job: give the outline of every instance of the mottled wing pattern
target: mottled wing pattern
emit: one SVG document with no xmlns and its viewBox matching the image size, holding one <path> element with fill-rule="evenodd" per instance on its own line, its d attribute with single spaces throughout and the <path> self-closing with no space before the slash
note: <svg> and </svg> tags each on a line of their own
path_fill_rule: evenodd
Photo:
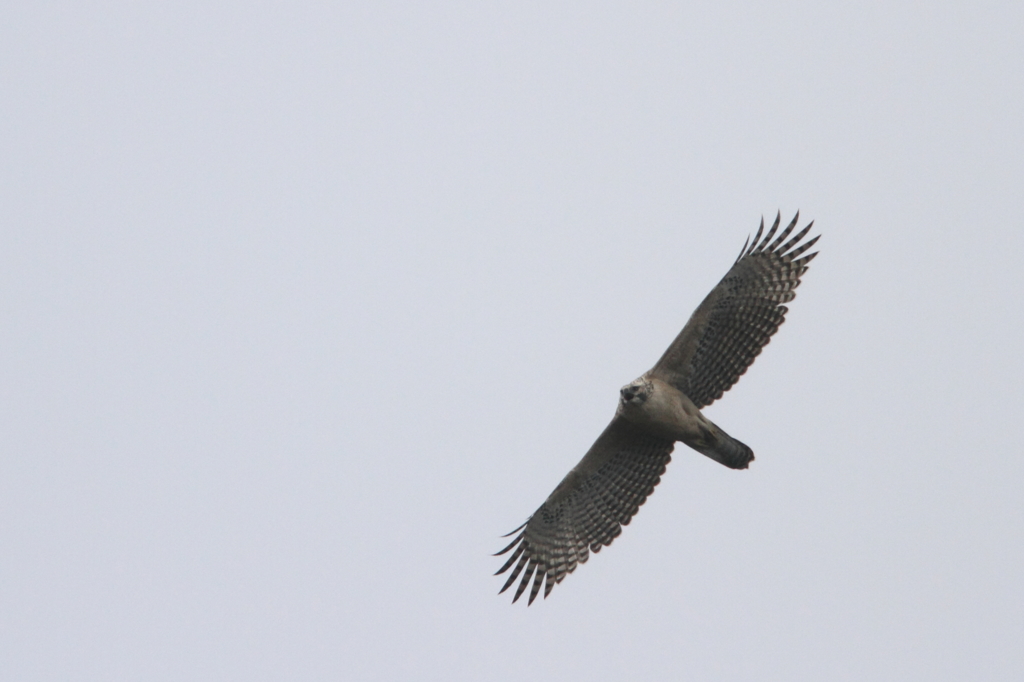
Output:
<svg viewBox="0 0 1024 682">
<path fill-rule="evenodd" d="M 816 254 L 802 255 L 818 240 L 817 236 L 803 244 L 799 244 L 813 225 L 813 221 L 786 242 L 798 222 L 799 212 L 790 223 L 772 242 L 780 224 L 780 215 L 763 239 L 764 220 L 751 243 L 745 245 L 732 268 L 695 311 L 682 331 L 652 370 L 652 374 L 669 382 L 689 397 L 698 408 L 710 405 L 738 381 L 784 321 L 787 309 L 783 304 L 792 300 L 801 277 Z"/>
<path fill-rule="evenodd" d="M 519 532 L 515 539 L 497 555 L 513 552 L 496 575 L 513 569 L 500 592 L 505 591 L 521 576 L 513 601 L 517 601 L 533 578 L 528 604 L 532 604 L 543 583 L 545 596 L 581 563 L 587 562 L 589 551 L 598 552 L 602 546 L 610 545 L 652 492 L 664 472 L 674 446 L 672 441 L 650 436 L 616 416 L 580 462 L 565 478 L 527 522 L 508 535 Z"/>
</svg>

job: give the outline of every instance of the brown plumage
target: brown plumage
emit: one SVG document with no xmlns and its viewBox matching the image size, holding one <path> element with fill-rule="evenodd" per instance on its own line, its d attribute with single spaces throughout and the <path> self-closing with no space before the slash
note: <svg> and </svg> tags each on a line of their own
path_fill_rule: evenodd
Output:
<svg viewBox="0 0 1024 682">
<path fill-rule="evenodd" d="M 763 240 L 759 240 L 764 229 L 763 219 L 754 240 L 744 247 L 732 268 L 695 311 L 687 324 L 652 370 L 687 395 L 698 408 L 706 407 L 722 396 L 748 368 L 783 322 L 788 309 L 783 304 L 792 301 L 801 277 L 816 253 L 799 258 L 816 243 L 820 235 L 793 249 L 812 227 L 813 221 L 787 242 L 783 243 L 797 225 L 798 214 L 775 240 L 771 241 L 780 224 L 780 215 Z"/>
<path fill-rule="evenodd" d="M 736 383 L 784 321 L 787 303 L 795 298 L 795 290 L 815 253 L 803 256 L 819 237 L 800 244 L 813 222 L 787 241 L 798 221 L 799 213 L 776 238 L 781 215 L 762 240 L 764 221 L 721 282 L 707 296 L 653 369 L 621 389 L 619 405 L 610 425 L 528 521 L 511 533 L 519 533 L 498 555 L 513 552 L 497 574 L 512 570 L 501 592 L 520 579 L 512 602 L 516 602 L 533 580 L 528 603 L 532 603 L 543 585 L 545 598 L 556 583 L 619 535 L 659 482 L 677 440 L 731 468 L 744 469 L 754 457 L 749 447 L 731 437 L 700 412 Z"/>
</svg>

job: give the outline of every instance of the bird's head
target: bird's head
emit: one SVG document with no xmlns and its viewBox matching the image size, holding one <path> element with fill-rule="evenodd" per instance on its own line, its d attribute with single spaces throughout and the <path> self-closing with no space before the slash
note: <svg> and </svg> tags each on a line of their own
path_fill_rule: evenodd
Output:
<svg viewBox="0 0 1024 682">
<path fill-rule="evenodd" d="M 645 378 L 641 377 L 626 385 L 620 389 L 620 396 L 621 404 L 625 407 L 638 407 L 644 404 L 650 396 L 653 390 L 653 384 Z"/>
</svg>

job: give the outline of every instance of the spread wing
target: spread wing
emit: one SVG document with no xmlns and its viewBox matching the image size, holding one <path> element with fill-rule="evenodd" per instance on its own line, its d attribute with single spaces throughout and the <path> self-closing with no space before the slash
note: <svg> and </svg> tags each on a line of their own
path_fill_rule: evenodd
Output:
<svg viewBox="0 0 1024 682">
<path fill-rule="evenodd" d="M 586 562 L 590 551 L 598 552 L 602 546 L 610 545 L 652 492 L 664 472 L 674 446 L 672 441 L 650 436 L 617 415 L 579 463 L 567 475 L 538 510 L 521 526 L 509 534 L 520 533 L 499 555 L 515 550 L 496 575 L 514 567 L 500 592 L 505 592 L 522 573 L 513 601 L 518 601 L 533 577 L 533 583 L 528 603 L 532 604 L 544 582 L 544 596 L 580 563 Z"/>
<path fill-rule="evenodd" d="M 744 247 L 731 269 L 694 312 L 686 325 L 650 373 L 679 388 L 699 409 L 709 405 L 722 396 L 748 368 L 783 322 L 787 309 L 783 304 L 793 300 L 800 278 L 817 252 L 801 257 L 818 239 L 820 235 L 798 246 L 813 225 L 813 221 L 787 241 L 799 218 L 799 211 L 790 224 L 772 241 L 780 223 L 780 215 L 763 239 L 764 219 L 752 242 Z"/>
</svg>

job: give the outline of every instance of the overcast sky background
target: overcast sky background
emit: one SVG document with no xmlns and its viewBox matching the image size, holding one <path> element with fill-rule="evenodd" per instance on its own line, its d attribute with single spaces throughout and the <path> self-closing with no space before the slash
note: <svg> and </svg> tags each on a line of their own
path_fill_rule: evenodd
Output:
<svg viewBox="0 0 1024 682">
<path fill-rule="evenodd" d="M 1024 361 L 1024 274 L 1024 3 L 983 3 L 296 3 L 9 3 L 0 26 L 0 663 L 6 680 L 1024 680 Z M 820 249 L 783 327 L 750 371 L 707 415 L 757 452 L 750 471 L 731 471 L 680 445 L 662 483 L 621 537 L 532 607 L 497 596 L 500 536 L 527 519 L 613 416 L 619 387 L 650 368 L 759 223 L 777 212 L 815 220 Z"/>
</svg>

